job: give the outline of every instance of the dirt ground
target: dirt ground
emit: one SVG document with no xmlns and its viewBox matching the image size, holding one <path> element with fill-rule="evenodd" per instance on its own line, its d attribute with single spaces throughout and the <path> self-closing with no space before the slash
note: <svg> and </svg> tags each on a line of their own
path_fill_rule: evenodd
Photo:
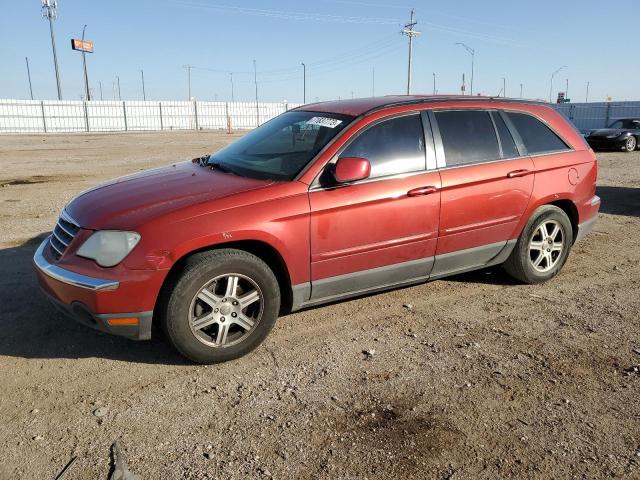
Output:
<svg viewBox="0 0 640 480">
<path fill-rule="evenodd" d="M 519 286 L 497 268 L 305 311 L 281 318 L 265 343 L 249 356 L 227 364 L 205 367 L 188 364 L 161 338 L 139 343 L 94 332 L 55 313 L 37 289 L 30 260 L 43 234 L 51 230 L 62 207 L 78 192 L 102 180 L 204 154 L 234 138 L 214 131 L 117 135 L 0 136 L 0 479 L 53 479 L 75 457 L 63 479 L 107 479 L 110 469 L 110 445 L 120 438 L 129 468 L 143 479 L 260 478 L 458 479 L 535 478 L 640 478 L 640 372 L 632 367 L 640 365 L 640 154 L 599 153 L 599 193 L 604 203 L 596 231 L 575 247 L 562 273 L 547 285 Z"/>
</svg>

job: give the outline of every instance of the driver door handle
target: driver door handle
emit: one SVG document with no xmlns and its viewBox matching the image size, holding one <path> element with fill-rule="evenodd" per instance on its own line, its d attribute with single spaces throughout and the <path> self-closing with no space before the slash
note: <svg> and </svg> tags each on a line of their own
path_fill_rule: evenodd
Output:
<svg viewBox="0 0 640 480">
<path fill-rule="evenodd" d="M 517 170 L 509 172 L 507 175 L 508 178 L 522 177 L 527 175 L 530 173 L 529 170 L 525 169 L 519 169 L 521 170 Z"/>
<path fill-rule="evenodd" d="M 417 196 L 426 195 L 437 192 L 437 187 L 433 186 L 425 186 L 423 187 L 419 187 L 411 190 L 407 192 L 408 197 L 413 197 Z"/>
</svg>

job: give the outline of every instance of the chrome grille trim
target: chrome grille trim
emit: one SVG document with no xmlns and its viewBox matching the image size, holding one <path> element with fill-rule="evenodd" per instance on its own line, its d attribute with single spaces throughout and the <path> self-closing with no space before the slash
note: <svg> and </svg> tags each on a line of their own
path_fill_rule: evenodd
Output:
<svg viewBox="0 0 640 480">
<path fill-rule="evenodd" d="M 65 248 L 69 246 L 69 243 L 65 242 L 57 233 L 56 235 L 55 228 L 53 232 L 52 232 L 54 237 L 61 243 L 63 244 Z"/>
<path fill-rule="evenodd" d="M 48 243 L 51 248 L 51 253 L 56 260 L 59 260 L 73 240 L 80 229 L 79 224 L 69 216 L 67 212 L 63 210 L 54 228 Z"/>
</svg>

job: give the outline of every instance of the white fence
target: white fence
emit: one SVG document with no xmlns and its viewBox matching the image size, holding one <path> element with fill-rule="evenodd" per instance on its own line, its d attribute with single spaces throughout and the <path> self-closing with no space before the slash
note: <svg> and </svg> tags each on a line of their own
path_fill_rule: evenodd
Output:
<svg viewBox="0 0 640 480">
<path fill-rule="evenodd" d="M 237 130 L 253 128 L 282 113 L 300 105 L 284 103 L 226 102 L 180 101 L 78 101 L 28 100 L 0 99 L 0 133 L 60 133 L 83 132 L 147 131 L 166 130 L 211 129 Z"/>
</svg>

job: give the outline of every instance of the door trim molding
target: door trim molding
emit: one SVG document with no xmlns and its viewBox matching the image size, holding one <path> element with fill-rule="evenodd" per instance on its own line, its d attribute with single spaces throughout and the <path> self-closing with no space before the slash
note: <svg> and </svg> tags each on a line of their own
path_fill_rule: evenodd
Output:
<svg viewBox="0 0 640 480">
<path fill-rule="evenodd" d="M 427 281 L 500 264 L 506 261 L 516 245 L 517 239 L 512 239 L 505 242 L 499 242 L 427 258 L 394 264 L 317 280 L 292 286 L 293 299 L 291 312 L 304 308 L 400 287 L 423 283 Z M 438 264 L 443 261 L 440 272 L 434 271 Z"/>
</svg>

